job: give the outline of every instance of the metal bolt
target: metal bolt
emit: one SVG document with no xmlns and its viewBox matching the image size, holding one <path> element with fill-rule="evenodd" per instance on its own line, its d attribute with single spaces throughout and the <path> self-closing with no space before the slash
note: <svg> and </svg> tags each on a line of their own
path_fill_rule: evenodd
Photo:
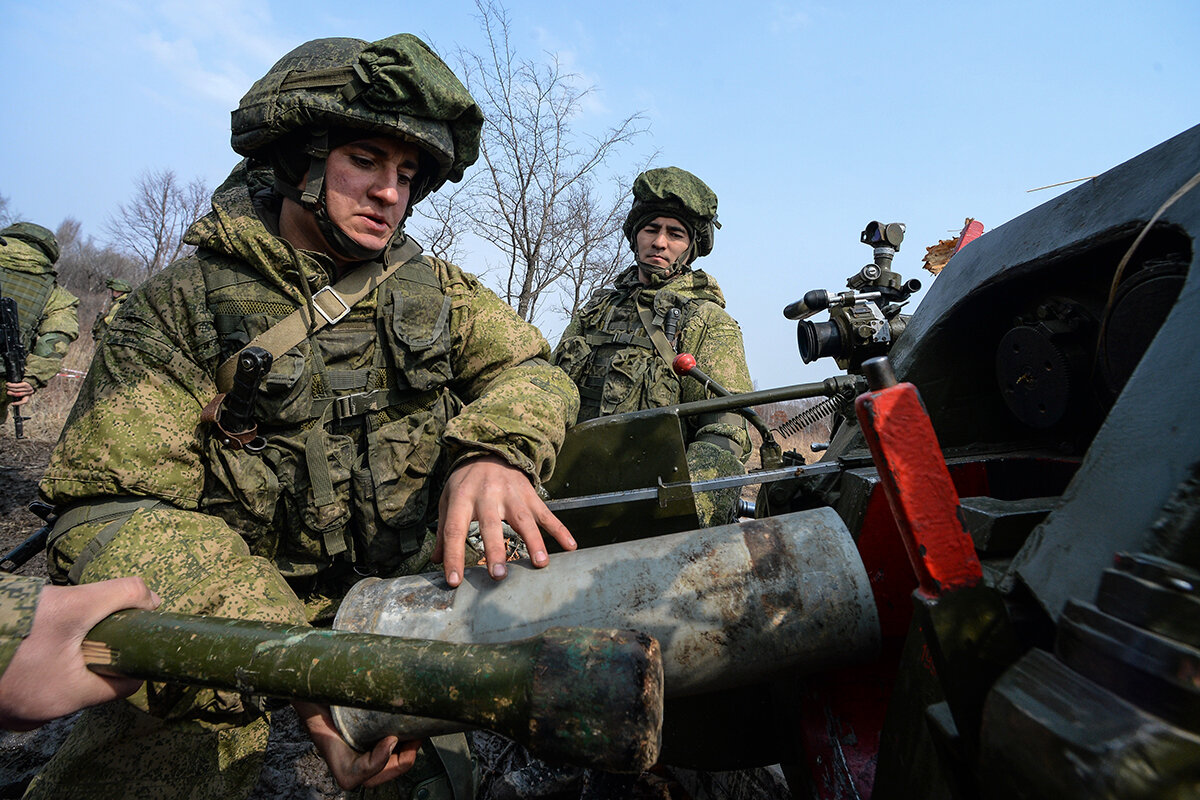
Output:
<svg viewBox="0 0 1200 800">
<path fill-rule="evenodd" d="M 896 385 L 898 382 L 889 359 L 885 355 L 865 360 L 862 364 L 862 371 L 867 380 L 869 388 L 873 391 L 878 391 Z"/>
</svg>

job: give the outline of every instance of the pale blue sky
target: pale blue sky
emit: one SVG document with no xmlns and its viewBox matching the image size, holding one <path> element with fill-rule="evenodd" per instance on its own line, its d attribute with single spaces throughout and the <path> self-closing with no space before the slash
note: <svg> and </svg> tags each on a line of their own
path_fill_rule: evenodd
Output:
<svg viewBox="0 0 1200 800">
<path fill-rule="evenodd" d="M 1097 174 L 1200 122 L 1200 1 L 1127 2 L 798 2 L 576 3 L 509 0 L 514 44 L 524 58 L 551 52 L 598 90 L 579 126 L 596 131 L 633 111 L 644 111 L 652 132 L 612 165 L 631 176 L 649 151 L 660 150 L 656 165 L 678 165 L 701 175 L 719 195 L 721 228 L 713 254 L 700 262 L 724 287 L 731 312 L 743 326 L 752 375 L 761 387 L 816 380 L 838 372 L 831 360 L 803 366 L 795 346 L 795 324 L 782 318 L 781 308 L 811 288 L 843 289 L 845 277 L 871 259 L 857 235 L 870 219 L 907 222 L 907 237 L 894 266 L 906 277 L 932 278 L 918 268 L 925 247 L 954 234 L 967 216 L 979 218 L 989 230 L 1070 188 L 1028 193 L 1031 188 Z M 416 32 L 440 51 L 481 45 L 471 0 L 338 4 L 291 0 L 6 2 L 0 44 L 6 118 L 0 126 L 0 192 L 27 218 L 53 228 L 68 216 L 81 220 L 85 233 L 103 239 L 105 219 L 131 195 L 134 178 L 144 170 L 165 168 L 218 185 L 237 160 L 229 145 L 229 113 L 249 85 L 286 51 L 309 38 L 340 35 L 374 40 L 398 32 Z M 461 258 L 463 268 L 482 273 L 496 257 L 482 244 Z M 553 345 L 566 321 L 549 315 L 538 320 Z"/>
</svg>

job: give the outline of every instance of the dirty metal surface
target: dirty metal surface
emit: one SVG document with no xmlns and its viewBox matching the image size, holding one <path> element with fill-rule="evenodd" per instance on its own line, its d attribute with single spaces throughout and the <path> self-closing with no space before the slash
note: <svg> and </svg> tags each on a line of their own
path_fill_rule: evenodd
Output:
<svg viewBox="0 0 1200 800">
<path fill-rule="evenodd" d="M 353 588 L 341 605 L 334 627 L 400 636 L 487 644 L 525 638 L 551 627 L 568 625 L 644 631 L 662 646 L 665 695 L 671 697 L 749 684 L 785 668 L 811 672 L 864 661 L 876 654 L 879 638 L 878 617 L 865 571 L 843 522 L 828 508 L 557 555 L 551 568 L 537 571 L 524 562 L 514 562 L 505 581 L 494 583 L 483 568 L 469 569 L 458 590 L 449 590 L 438 574 L 365 581 Z"/>
</svg>

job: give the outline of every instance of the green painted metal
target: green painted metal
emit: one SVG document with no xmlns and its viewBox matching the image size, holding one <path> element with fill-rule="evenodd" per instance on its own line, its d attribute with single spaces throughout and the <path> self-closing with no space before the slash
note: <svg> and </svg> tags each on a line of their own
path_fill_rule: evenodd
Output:
<svg viewBox="0 0 1200 800">
<path fill-rule="evenodd" d="M 457 720 L 470 726 L 489 728 L 514 739 L 542 757 L 616 770 L 641 771 L 657 760 L 662 716 L 662 664 L 659 644 L 650 636 L 630 631 L 559 628 L 513 643 L 469 645 L 240 620 L 133 610 L 115 613 L 93 628 L 84 644 L 90 668 L 99 673 L 210 686 L 270 696 Z"/>
</svg>

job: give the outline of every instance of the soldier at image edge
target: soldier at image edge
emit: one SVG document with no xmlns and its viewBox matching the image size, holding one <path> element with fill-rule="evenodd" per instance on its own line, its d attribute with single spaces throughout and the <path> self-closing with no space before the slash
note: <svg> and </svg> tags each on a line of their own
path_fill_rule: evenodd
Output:
<svg viewBox="0 0 1200 800">
<path fill-rule="evenodd" d="M 580 422 L 603 416 L 705 399 L 701 382 L 674 374 L 671 363 L 677 353 L 691 353 L 702 370 L 732 393 L 752 391 L 740 327 L 725 309 L 725 299 L 715 280 L 703 271 L 691 269 L 693 261 L 712 252 L 717 221 L 717 195 L 692 173 L 675 166 L 645 171 L 634 180 L 632 205 L 622 228 L 635 256 L 635 263 L 619 275 L 612 286 L 599 290 L 571 320 L 554 352 L 554 362 L 568 373 L 580 390 Z M 724 412 L 686 418 L 686 455 L 692 481 L 744 473 L 751 450 L 748 426 L 739 414 Z M 737 488 L 696 494 L 697 511 L 703 527 L 733 522 L 739 492 Z"/>
<path fill-rule="evenodd" d="M 212 211 L 193 225 L 184 239 L 198 249 L 132 291 L 102 342 L 39 489 L 60 515 L 47 548 L 52 580 L 78 584 L 137 574 L 163 599 L 163 611 L 301 624 L 329 622 L 344 591 L 363 577 L 418 573 L 440 561 L 449 587 L 463 578 L 468 524 L 478 521 L 490 574 L 498 580 L 506 574 L 502 519 L 520 534 L 536 567 L 549 563 L 542 531 L 570 550 L 575 541 L 536 494 L 578 409 L 578 391 L 549 361 L 549 348 L 542 335 L 473 277 L 452 264 L 424 255 L 402 228 L 416 202 L 461 175 L 477 159 L 482 115 L 464 86 L 422 41 L 404 33 L 374 43 L 342 38 L 314 40 L 290 52 L 251 88 L 232 115 L 232 147 L 245 158 L 213 195 Z M 258 779 L 269 730 L 269 708 L 259 698 L 183 685 L 148 683 L 127 702 L 109 703 L 84 712 L 68 739 L 29 787 L 26 797 L 234 798 L 248 795 Z M 471 796 L 478 779 L 461 733 L 423 744 L 386 737 L 369 753 L 356 753 L 342 740 L 324 706 L 295 701 L 301 720 L 342 788 L 368 788 L 372 797 Z M 274 355 L 271 369 L 247 391 L 257 434 L 246 447 L 222 427 L 221 392 L 247 393 L 234 368 L 253 343 Z"/>
<path fill-rule="evenodd" d="M 5 375 L 5 392 L 0 395 L 0 424 L 7 419 L 9 406 L 22 407 L 57 374 L 70 345 L 79 335 L 77 311 L 79 299 L 58 285 L 55 266 L 61 252 L 54 234 L 45 227 L 29 222 L 17 222 L 0 230 L 0 296 L 13 298 L 16 302 L 20 338 L 26 354 L 25 373 L 22 381 L 9 381 Z M 0 360 L 0 374 L 5 374 L 6 368 Z"/>
<path fill-rule="evenodd" d="M 131 284 L 121 278 L 107 278 L 106 284 L 110 297 L 110 303 L 108 309 L 97 317 L 93 325 L 92 333 L 93 341 L 99 344 L 127 296 L 132 290 Z"/>
<path fill-rule="evenodd" d="M 155 609 L 160 601 L 139 578 L 132 577 L 75 587 L 45 586 L 42 578 L 0 574 L 0 729 L 23 731 L 85 707 L 127 696 L 141 686 L 141 680 L 105 677 L 87 670 L 81 645 L 89 629 L 111 613 L 128 608 Z"/>
</svg>

